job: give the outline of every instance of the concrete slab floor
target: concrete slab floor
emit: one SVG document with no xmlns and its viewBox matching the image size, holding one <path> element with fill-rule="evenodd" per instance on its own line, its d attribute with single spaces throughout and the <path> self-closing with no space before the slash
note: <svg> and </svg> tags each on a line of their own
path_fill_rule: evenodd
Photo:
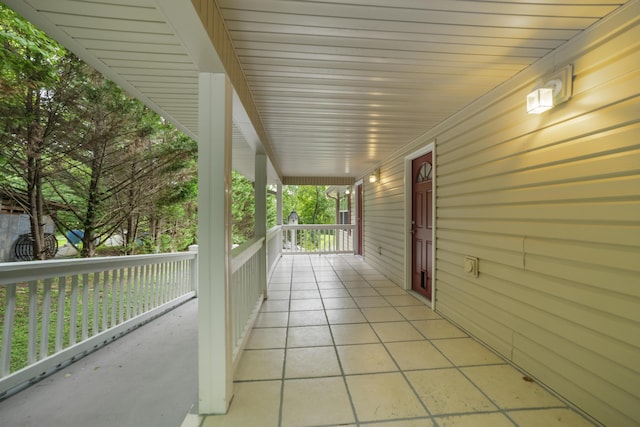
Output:
<svg viewBox="0 0 640 427">
<path fill-rule="evenodd" d="M 0 402 L 0 427 L 104 427 L 108 426 L 129 427 L 175 427 L 180 425 L 191 407 L 197 400 L 197 300 L 193 299 L 149 323 L 19 393 Z"/>
</svg>

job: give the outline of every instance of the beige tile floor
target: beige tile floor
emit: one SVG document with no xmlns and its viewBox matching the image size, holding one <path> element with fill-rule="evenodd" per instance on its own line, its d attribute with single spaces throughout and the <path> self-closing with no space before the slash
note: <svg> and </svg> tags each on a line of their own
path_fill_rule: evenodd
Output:
<svg viewBox="0 0 640 427">
<path fill-rule="evenodd" d="M 235 394 L 227 416 L 206 416 L 193 424 L 204 427 L 272 427 L 317 426 L 439 427 L 564 426 L 578 427 L 594 425 L 538 384 L 523 380 L 523 374 L 478 342 L 428 308 L 420 299 L 401 289 L 355 256 L 292 256 L 282 258 L 270 280 L 269 299 L 264 303 L 235 375 Z"/>
</svg>

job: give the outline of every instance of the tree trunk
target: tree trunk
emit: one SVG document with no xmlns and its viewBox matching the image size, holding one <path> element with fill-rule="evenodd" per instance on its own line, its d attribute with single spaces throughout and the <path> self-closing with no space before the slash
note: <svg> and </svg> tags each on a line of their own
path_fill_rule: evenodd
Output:
<svg viewBox="0 0 640 427">
<path fill-rule="evenodd" d="M 91 164 L 91 177 L 87 197 L 87 208 L 84 220 L 84 225 L 83 247 L 81 253 L 81 257 L 94 257 L 97 246 L 95 240 L 96 231 L 95 226 L 97 218 L 97 210 L 100 202 L 99 197 L 99 180 L 102 173 L 102 164 L 104 148 L 98 144 L 100 151 L 93 157 Z"/>
<path fill-rule="evenodd" d="M 126 230 L 123 241 L 126 255 L 133 255 L 135 252 L 135 243 L 137 239 L 138 229 L 139 220 L 137 215 L 130 213 L 127 218 Z"/>
<path fill-rule="evenodd" d="M 83 246 L 81 253 L 81 257 L 94 257 L 96 248 L 95 237 L 95 227 L 94 227 L 96 216 L 96 209 L 98 202 L 97 180 L 92 175 L 87 202 L 87 209 L 83 226 L 84 226 Z"/>
<path fill-rule="evenodd" d="M 317 217 L 319 209 L 319 189 L 316 185 L 315 190 L 316 195 L 315 200 L 315 204 L 313 216 L 313 224 L 316 224 L 317 222 Z"/>
<path fill-rule="evenodd" d="M 42 180 L 43 170 L 42 157 L 43 135 L 42 127 L 39 125 L 40 113 L 40 96 L 34 91 L 30 91 L 26 104 L 27 110 L 35 115 L 27 131 L 27 147 L 26 151 L 27 169 L 27 189 L 28 205 L 30 221 L 30 228 L 33 245 L 33 259 L 42 260 L 46 259 L 45 235 L 44 230 L 44 202 L 42 192 Z"/>
</svg>

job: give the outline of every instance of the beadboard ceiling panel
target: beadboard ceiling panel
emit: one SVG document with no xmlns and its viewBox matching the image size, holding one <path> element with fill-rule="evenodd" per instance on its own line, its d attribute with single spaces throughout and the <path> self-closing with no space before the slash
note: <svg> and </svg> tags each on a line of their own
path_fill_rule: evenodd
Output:
<svg viewBox="0 0 640 427">
<path fill-rule="evenodd" d="M 420 135 L 546 55 L 622 5 L 624 0 L 535 0 L 464 1 L 451 0 L 217 0 L 218 5 L 252 96 L 252 101 L 268 137 L 267 151 L 273 154 L 271 173 L 294 181 L 296 177 L 358 177 Z M 106 75 L 193 136 L 197 137 L 198 74 L 201 70 L 220 72 L 223 68 L 190 0 L 8 0 L 4 1 Z M 234 129 L 234 167 L 252 177 L 254 144 L 246 142 L 242 131 Z M 196 1 L 201 5 L 212 5 L 204 0 Z"/>
<path fill-rule="evenodd" d="M 317 175 L 358 176 L 398 149 L 547 54 L 618 7 L 622 2 L 568 1 L 557 4 L 550 2 L 500 1 L 496 2 L 435 0 L 329 0 L 307 1 L 283 0 L 219 0 L 220 7 L 280 167 L 289 176 Z"/>
</svg>

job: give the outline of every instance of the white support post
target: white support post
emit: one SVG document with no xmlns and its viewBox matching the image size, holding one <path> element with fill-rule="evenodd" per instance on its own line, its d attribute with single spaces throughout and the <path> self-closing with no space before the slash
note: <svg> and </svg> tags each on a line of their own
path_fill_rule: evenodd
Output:
<svg viewBox="0 0 640 427">
<path fill-rule="evenodd" d="M 231 255 L 231 205 L 232 87 L 225 74 L 201 73 L 199 77 L 199 95 L 198 176 L 199 185 L 198 198 L 198 250 L 199 254 L 198 271 L 199 286 L 198 311 L 199 377 L 199 413 L 204 414 L 219 414 L 226 413 L 233 394 L 233 372 L 231 334 L 231 292 L 230 287 Z"/>
<path fill-rule="evenodd" d="M 265 238 L 265 243 L 258 253 L 260 260 L 259 278 L 262 291 L 265 298 L 267 297 L 267 271 L 266 264 L 267 264 L 266 251 L 267 213 L 266 215 L 267 201 L 267 156 L 264 154 L 255 154 L 255 181 L 254 185 L 255 195 L 255 237 L 260 238 Z"/>
<path fill-rule="evenodd" d="M 283 191 L 282 184 L 279 182 L 277 185 L 277 212 L 276 225 L 283 225 Z"/>
<path fill-rule="evenodd" d="M 336 219 L 335 224 L 340 224 L 341 223 L 340 218 L 340 206 L 341 196 L 340 191 L 336 191 Z M 335 232 L 335 250 L 340 252 L 341 248 L 341 238 L 340 240 L 341 229 L 337 228 Z"/>
</svg>

